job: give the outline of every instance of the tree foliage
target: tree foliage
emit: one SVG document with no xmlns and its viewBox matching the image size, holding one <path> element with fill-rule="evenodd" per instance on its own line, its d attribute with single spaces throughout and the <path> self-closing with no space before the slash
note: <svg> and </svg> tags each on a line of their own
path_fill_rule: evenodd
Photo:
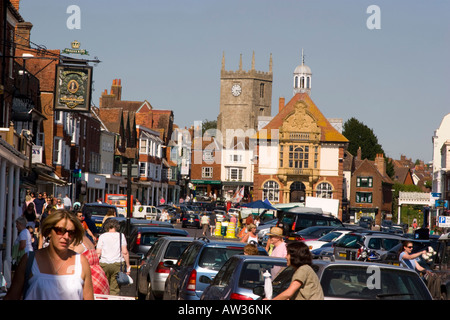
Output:
<svg viewBox="0 0 450 320">
<path fill-rule="evenodd" d="M 371 129 L 361 122 L 356 119 L 352 117 L 352 118 L 346 121 L 343 126 L 343 134 L 349 141 L 348 151 L 354 156 L 356 156 L 359 147 L 361 147 L 361 158 L 363 159 L 374 160 L 377 154 L 384 153 L 384 151 L 372 129 Z"/>
<path fill-rule="evenodd" d="M 347 150 L 354 156 L 356 156 L 359 148 L 361 148 L 361 159 L 375 160 L 377 154 L 383 154 L 385 159 L 386 169 L 386 173 L 390 178 L 394 177 L 395 173 L 394 166 L 391 160 L 386 156 L 384 151 L 381 145 L 379 144 L 377 136 L 374 134 L 373 130 L 368 127 L 363 123 L 356 119 L 357 118 L 352 117 L 344 123 L 343 128 L 343 134 L 349 141 L 349 145 Z"/>
<path fill-rule="evenodd" d="M 206 119 L 202 121 L 202 134 L 204 134 L 207 130 L 212 129 L 217 129 L 217 120 L 208 120 Z"/>
</svg>

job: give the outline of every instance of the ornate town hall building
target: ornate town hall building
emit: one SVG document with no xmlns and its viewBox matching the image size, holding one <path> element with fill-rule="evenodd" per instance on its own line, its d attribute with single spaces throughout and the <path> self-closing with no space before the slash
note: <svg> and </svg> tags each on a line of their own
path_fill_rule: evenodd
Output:
<svg viewBox="0 0 450 320">
<path fill-rule="evenodd" d="M 293 98 L 285 105 L 285 98 L 280 98 L 278 114 L 255 135 L 257 154 L 254 170 L 253 200 L 262 200 L 267 199 L 273 203 L 303 202 L 307 196 L 335 199 L 342 201 L 343 189 L 343 162 L 344 154 L 348 141 L 327 119 L 310 98 L 312 70 L 303 63 L 295 69 L 293 78 L 294 94 Z"/>
</svg>

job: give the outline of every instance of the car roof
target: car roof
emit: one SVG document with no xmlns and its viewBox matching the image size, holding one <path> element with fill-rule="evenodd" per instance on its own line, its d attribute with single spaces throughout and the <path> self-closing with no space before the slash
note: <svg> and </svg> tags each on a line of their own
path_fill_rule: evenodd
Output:
<svg viewBox="0 0 450 320">
<path fill-rule="evenodd" d="M 90 206 L 107 207 L 111 207 L 116 208 L 116 206 L 110 204 L 104 203 L 99 203 L 95 202 L 93 203 L 87 203 L 83 204 L 83 208 L 85 206 Z"/>
<path fill-rule="evenodd" d="M 230 258 L 246 261 L 266 261 L 283 262 L 287 262 L 286 258 L 274 257 L 262 255 L 235 255 Z"/>
<path fill-rule="evenodd" d="M 378 267 L 386 269 L 392 269 L 405 271 L 410 271 L 414 273 L 416 273 L 414 270 L 399 266 L 389 264 L 381 263 L 366 262 L 362 261 L 348 260 L 336 260 L 334 261 L 318 259 L 314 259 L 313 264 L 324 267 L 328 267 L 330 265 L 354 266 L 359 266 L 372 267 L 375 265 Z"/>
<path fill-rule="evenodd" d="M 197 238 L 193 237 L 188 237 L 172 236 L 168 236 L 166 237 L 162 237 L 158 239 L 158 241 L 173 242 L 177 242 L 182 241 L 184 242 L 188 241 L 193 241 Z"/>
<path fill-rule="evenodd" d="M 157 233 L 164 232 L 176 234 L 188 234 L 188 232 L 187 231 L 173 228 L 159 227 L 155 227 L 138 226 L 135 230 L 136 232 L 145 233 L 151 233 L 149 232 Z"/>
</svg>

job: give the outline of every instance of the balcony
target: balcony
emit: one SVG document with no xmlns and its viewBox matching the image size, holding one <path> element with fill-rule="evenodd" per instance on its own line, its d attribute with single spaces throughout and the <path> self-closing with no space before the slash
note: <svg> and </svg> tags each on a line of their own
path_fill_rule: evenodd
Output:
<svg viewBox="0 0 450 320">
<path fill-rule="evenodd" d="M 280 168 L 278 171 L 279 176 L 280 175 L 293 176 L 313 176 L 318 175 L 318 170 L 306 168 Z"/>
<path fill-rule="evenodd" d="M 320 133 L 306 132 L 280 132 L 280 141 L 292 142 L 296 142 L 300 141 L 305 142 L 318 142 L 320 139 Z"/>
</svg>

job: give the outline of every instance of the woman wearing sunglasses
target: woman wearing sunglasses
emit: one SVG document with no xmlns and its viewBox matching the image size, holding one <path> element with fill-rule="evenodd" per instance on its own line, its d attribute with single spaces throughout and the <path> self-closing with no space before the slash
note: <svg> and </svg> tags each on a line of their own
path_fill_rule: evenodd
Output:
<svg viewBox="0 0 450 320">
<path fill-rule="evenodd" d="M 424 268 L 417 262 L 417 258 L 421 256 L 422 254 L 426 253 L 426 250 L 425 250 L 412 254 L 413 246 L 413 242 L 408 240 L 404 241 L 403 241 L 402 245 L 403 249 L 399 256 L 399 260 L 400 262 L 404 262 L 408 267 L 409 268 L 418 272 L 429 272 Z"/>
<path fill-rule="evenodd" d="M 88 260 L 84 256 L 69 249 L 72 244 L 78 244 L 83 240 L 84 230 L 79 221 L 73 214 L 65 210 L 57 210 L 44 220 L 41 231 L 44 238 L 49 238 L 49 245 L 46 247 L 35 252 L 34 255 L 26 255 L 22 258 L 14 276 L 10 289 L 4 299 L 18 300 L 22 298 L 26 300 L 91 300 L 94 298 L 92 281 L 90 267 Z M 28 267 L 28 259 L 30 259 L 30 263 Z"/>
</svg>

